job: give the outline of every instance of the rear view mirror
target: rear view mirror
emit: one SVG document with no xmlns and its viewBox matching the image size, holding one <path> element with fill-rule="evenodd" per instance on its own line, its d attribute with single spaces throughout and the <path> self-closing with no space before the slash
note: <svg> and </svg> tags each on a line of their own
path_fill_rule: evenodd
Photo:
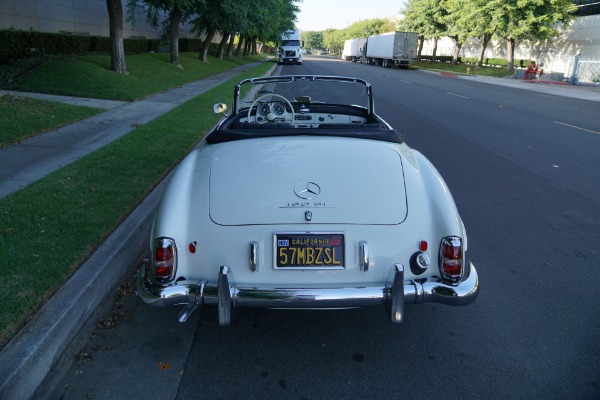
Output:
<svg viewBox="0 0 600 400">
<path fill-rule="evenodd" d="M 227 110 L 227 105 L 224 103 L 216 103 L 218 104 L 214 104 L 213 109 L 215 111 L 213 112 L 218 114 L 223 113 Z"/>
</svg>

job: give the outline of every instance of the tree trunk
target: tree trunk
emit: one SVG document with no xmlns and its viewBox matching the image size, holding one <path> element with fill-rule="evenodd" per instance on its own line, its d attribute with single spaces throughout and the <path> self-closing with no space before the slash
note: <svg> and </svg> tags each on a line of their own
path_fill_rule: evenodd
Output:
<svg viewBox="0 0 600 400">
<path fill-rule="evenodd" d="M 436 60 L 436 56 L 437 52 L 438 42 L 439 38 L 436 37 L 432 40 L 434 40 L 434 45 L 432 55 L 430 62 L 434 63 Z"/>
<path fill-rule="evenodd" d="M 417 61 L 420 61 L 421 57 L 425 39 L 424 36 L 419 36 L 418 38 L 419 44 L 418 46 Z"/>
<path fill-rule="evenodd" d="M 239 56 L 240 54 L 240 53 L 244 39 L 245 38 L 241 35 L 240 35 L 238 44 L 236 50 L 236 56 Z"/>
<path fill-rule="evenodd" d="M 460 51 L 462 47 L 462 42 L 460 42 L 458 36 L 456 36 L 455 38 L 454 36 L 455 42 L 455 44 L 453 57 L 451 63 L 451 65 L 456 65 L 457 62 L 460 55 Z"/>
<path fill-rule="evenodd" d="M 250 51 L 251 41 L 252 39 L 249 37 L 247 37 L 245 41 L 244 46 L 243 56 L 248 56 Z"/>
<path fill-rule="evenodd" d="M 253 38 L 252 43 L 252 55 L 256 55 L 258 54 L 257 43 L 257 39 L 255 38 Z"/>
<path fill-rule="evenodd" d="M 179 29 L 181 21 L 183 17 L 183 12 L 178 6 L 174 6 L 170 18 L 170 42 L 171 63 L 181 68 L 179 57 L 179 48 L 178 44 L 179 34 Z"/>
<path fill-rule="evenodd" d="M 507 65 L 506 70 L 510 72 L 514 72 L 514 59 L 515 43 L 515 39 L 513 38 L 507 38 Z"/>
<path fill-rule="evenodd" d="M 235 34 L 231 34 L 230 37 L 230 38 L 227 51 L 227 57 L 232 57 L 235 38 Z"/>
<path fill-rule="evenodd" d="M 208 51 L 211 43 L 214 36 L 217 31 L 217 26 L 211 26 L 207 31 L 207 35 L 205 40 L 202 44 L 199 56 L 200 59 L 205 62 L 208 62 Z"/>
<path fill-rule="evenodd" d="M 480 67 L 482 66 L 483 60 L 487 46 L 492 36 L 492 34 L 487 32 L 482 35 L 482 43 L 481 43 L 479 59 L 476 66 Z"/>
<path fill-rule="evenodd" d="M 111 51 L 111 69 L 116 72 L 127 75 L 128 73 L 124 53 L 123 30 L 123 10 L 121 0 L 107 0 L 107 6 L 109 17 Z"/>
<path fill-rule="evenodd" d="M 222 41 L 221 39 L 217 53 L 217 58 L 222 60 L 228 40 L 229 36 L 230 36 L 229 32 L 223 32 Z"/>
</svg>

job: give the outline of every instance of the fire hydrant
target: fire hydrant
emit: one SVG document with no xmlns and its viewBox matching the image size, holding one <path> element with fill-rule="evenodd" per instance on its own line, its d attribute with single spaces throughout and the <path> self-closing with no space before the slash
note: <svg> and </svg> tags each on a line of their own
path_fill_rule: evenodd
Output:
<svg viewBox="0 0 600 400">
<path fill-rule="evenodd" d="M 466 71 L 467 75 L 470 75 L 470 72 L 471 70 L 469 66 L 467 69 L 467 73 Z"/>
</svg>

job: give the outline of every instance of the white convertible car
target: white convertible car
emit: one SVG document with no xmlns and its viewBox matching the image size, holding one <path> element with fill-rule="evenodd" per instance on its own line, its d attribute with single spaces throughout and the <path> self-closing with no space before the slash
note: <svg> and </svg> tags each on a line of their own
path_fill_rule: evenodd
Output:
<svg viewBox="0 0 600 400">
<path fill-rule="evenodd" d="M 224 104 L 215 104 L 215 111 L 226 115 L 174 171 L 157 212 L 150 238 L 152 263 L 138 275 L 138 293 L 146 303 L 157 306 L 183 305 L 179 320 L 183 323 L 198 306 L 217 304 L 220 324 L 230 325 L 234 309 L 241 307 L 260 307 L 278 309 L 339 309 L 378 305 L 386 306 L 392 323 L 402 323 L 405 303 L 435 302 L 450 305 L 466 305 L 474 301 L 480 291 L 476 268 L 464 260 L 467 247 L 466 231 L 449 190 L 438 172 L 422 154 L 406 145 L 400 135 L 375 113 L 371 85 L 361 79 L 328 76 L 298 75 L 246 79 L 235 86 L 232 110 Z"/>
</svg>

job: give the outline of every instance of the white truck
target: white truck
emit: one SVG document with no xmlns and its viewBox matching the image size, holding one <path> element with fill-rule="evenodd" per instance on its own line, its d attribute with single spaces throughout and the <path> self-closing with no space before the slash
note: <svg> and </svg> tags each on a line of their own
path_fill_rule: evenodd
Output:
<svg viewBox="0 0 600 400">
<path fill-rule="evenodd" d="M 301 30 L 297 29 L 295 30 L 291 30 L 284 32 L 281 36 L 281 42 L 279 47 L 278 64 L 283 64 L 288 63 L 302 65 L 302 59 L 303 43 L 301 39 Z"/>
<path fill-rule="evenodd" d="M 418 34 L 413 32 L 391 32 L 368 37 L 366 42 L 361 61 L 371 65 L 378 64 L 389 69 L 393 65 L 397 65 L 401 67 L 408 68 L 411 62 L 417 59 Z"/>
<path fill-rule="evenodd" d="M 362 55 L 362 50 L 368 38 L 356 38 L 350 39 L 345 41 L 343 50 L 341 58 L 343 60 L 357 62 L 355 61 L 359 61 Z"/>
</svg>

